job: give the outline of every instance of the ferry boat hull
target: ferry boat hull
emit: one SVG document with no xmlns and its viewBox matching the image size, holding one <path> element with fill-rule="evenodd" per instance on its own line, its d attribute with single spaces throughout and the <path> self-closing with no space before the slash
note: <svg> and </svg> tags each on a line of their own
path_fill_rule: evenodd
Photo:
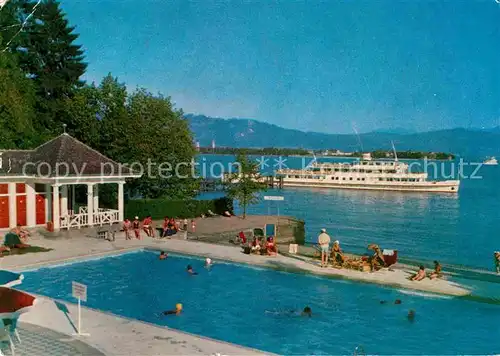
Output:
<svg viewBox="0 0 500 356">
<path fill-rule="evenodd" d="M 365 182 L 361 184 L 356 182 L 348 182 L 336 183 L 325 181 L 320 181 L 316 180 L 308 182 L 303 179 L 295 181 L 285 178 L 283 178 L 283 187 L 301 187 L 318 188 L 341 189 L 364 190 L 394 191 L 407 192 L 425 192 L 448 193 L 458 193 L 460 184 L 461 183 L 457 180 L 423 182 L 399 183 L 393 182 L 390 184 L 384 184 L 375 182 L 371 183 Z"/>
</svg>

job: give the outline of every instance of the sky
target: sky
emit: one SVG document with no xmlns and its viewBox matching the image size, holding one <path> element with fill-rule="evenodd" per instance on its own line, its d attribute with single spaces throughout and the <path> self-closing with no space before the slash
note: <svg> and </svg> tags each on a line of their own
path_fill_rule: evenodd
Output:
<svg viewBox="0 0 500 356">
<path fill-rule="evenodd" d="M 170 96 L 175 104 L 185 112 L 225 118 L 251 118 L 289 128 L 329 133 L 347 133 L 400 128 L 417 131 L 425 131 L 458 127 L 492 127 L 500 125 L 500 0 L 329 0 L 238 1 L 204 0 L 193 1 L 165 0 L 61 0 L 62 7 L 79 36 L 78 43 L 83 45 L 89 65 L 85 80 L 98 82 L 110 72 L 132 90 L 138 86 Z"/>
</svg>

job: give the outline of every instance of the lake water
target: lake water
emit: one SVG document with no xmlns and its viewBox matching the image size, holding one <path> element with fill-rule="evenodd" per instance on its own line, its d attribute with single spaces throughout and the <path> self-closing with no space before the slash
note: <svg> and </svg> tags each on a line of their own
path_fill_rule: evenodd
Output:
<svg viewBox="0 0 500 356">
<path fill-rule="evenodd" d="M 500 249 L 500 189 L 497 185 L 500 181 L 500 166 L 481 166 L 473 179 L 469 178 L 462 179 L 458 195 L 429 193 L 412 193 L 342 190 L 310 188 L 286 188 L 282 190 L 272 190 L 261 195 L 280 194 L 286 199 L 282 202 L 271 202 L 263 201 L 247 209 L 250 214 L 276 214 L 278 209 L 280 214 L 293 216 L 304 220 L 306 224 L 306 240 L 315 241 L 321 228 L 325 228 L 332 237 L 339 240 L 345 250 L 355 252 L 364 252 L 368 243 L 378 243 L 382 248 L 397 249 L 400 255 L 410 259 L 430 261 L 436 259 L 445 264 L 461 265 L 493 271 L 493 252 Z M 212 166 L 212 174 L 220 174 L 220 166 L 228 167 L 229 163 L 235 161 L 233 156 L 203 155 L 200 159 L 200 167 L 205 163 L 206 173 Z M 440 179 L 459 170 L 459 161 L 428 163 L 432 166 L 427 168 L 429 175 Z M 310 162 L 311 158 L 291 157 L 284 163 L 290 168 L 299 168 Z M 271 172 L 277 163 L 277 157 L 268 157 L 268 165 L 262 172 Z M 468 177 L 477 169 L 474 165 L 463 166 L 463 176 Z M 413 170 L 424 170 L 424 162 L 420 162 L 420 166 Z M 237 214 L 241 210 L 236 206 Z M 214 166 L 213 162 L 221 162 Z"/>
</svg>

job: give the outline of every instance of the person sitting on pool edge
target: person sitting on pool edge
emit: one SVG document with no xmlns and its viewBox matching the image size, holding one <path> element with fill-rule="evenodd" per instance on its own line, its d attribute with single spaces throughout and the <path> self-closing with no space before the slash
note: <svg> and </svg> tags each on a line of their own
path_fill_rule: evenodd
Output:
<svg viewBox="0 0 500 356">
<path fill-rule="evenodd" d="M 494 254 L 494 261 L 497 275 L 498 274 L 500 274 L 500 253 L 499 251 L 495 251 Z"/>
<path fill-rule="evenodd" d="M 182 304 L 178 303 L 176 306 L 175 310 L 164 311 L 163 314 L 164 315 L 180 315 L 182 310 Z"/>
<path fill-rule="evenodd" d="M 276 256 L 277 254 L 277 248 L 274 242 L 274 238 L 273 236 L 269 236 L 268 238 L 265 246 L 267 253 L 268 256 Z"/>
<path fill-rule="evenodd" d="M 168 254 L 163 251 L 161 251 L 159 257 L 160 261 L 161 260 L 167 259 L 168 255 Z"/>
<path fill-rule="evenodd" d="M 441 270 L 443 269 L 438 261 L 434 261 L 434 270 L 433 272 L 429 274 L 429 278 L 432 279 L 440 278 L 442 275 Z"/>
<path fill-rule="evenodd" d="M 197 275 L 198 273 L 193 271 L 193 269 L 191 265 L 188 265 L 187 268 L 187 272 L 191 275 Z"/>
<path fill-rule="evenodd" d="M 424 279 L 426 277 L 425 268 L 422 264 L 419 269 L 419 270 L 416 275 L 415 275 L 410 279 L 413 281 L 420 281 Z"/>
</svg>

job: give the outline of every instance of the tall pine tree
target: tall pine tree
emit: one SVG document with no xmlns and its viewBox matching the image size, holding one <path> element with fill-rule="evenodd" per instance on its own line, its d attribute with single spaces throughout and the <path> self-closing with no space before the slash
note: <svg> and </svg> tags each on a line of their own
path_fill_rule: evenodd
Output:
<svg viewBox="0 0 500 356">
<path fill-rule="evenodd" d="M 21 44 L 17 49 L 20 56 L 20 66 L 29 78 L 33 80 L 37 94 L 36 110 L 37 116 L 34 125 L 40 134 L 49 137 L 61 132 L 61 125 L 67 121 L 65 115 L 68 99 L 73 98 L 76 89 L 81 87 L 84 83 L 80 78 L 85 72 L 87 66 L 84 62 L 84 56 L 80 45 L 74 44 L 79 36 L 73 32 L 75 28 L 70 26 L 63 13 L 58 2 L 54 0 L 43 0 L 36 8 L 25 29 Z M 29 1 L 23 4 L 24 15 L 30 14 L 37 3 Z"/>
<path fill-rule="evenodd" d="M 26 39 L 24 54 L 21 61 L 23 68 L 36 83 L 40 94 L 51 100 L 63 98 L 71 95 L 74 89 L 83 85 L 80 78 L 85 72 L 87 64 L 83 62 L 84 58 L 81 46 L 74 43 L 79 35 L 73 33 L 74 27 L 70 27 L 57 1 L 53 0 L 46 0 L 40 3 L 29 22 Z M 28 9 L 33 8 L 36 3 L 31 3 Z"/>
</svg>

